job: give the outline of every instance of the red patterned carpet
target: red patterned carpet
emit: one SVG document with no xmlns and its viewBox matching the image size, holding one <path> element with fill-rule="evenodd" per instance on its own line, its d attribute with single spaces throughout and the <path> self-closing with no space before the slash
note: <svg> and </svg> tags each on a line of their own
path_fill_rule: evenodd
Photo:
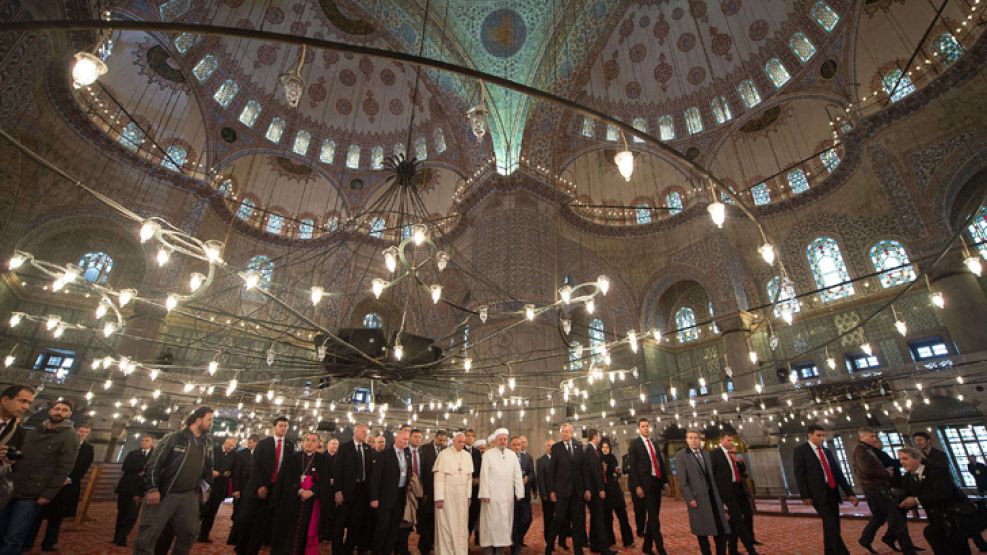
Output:
<svg viewBox="0 0 987 555">
<path fill-rule="evenodd" d="M 762 552 L 769 554 L 814 555 L 823 553 L 821 523 L 815 518 L 758 515 L 755 519 L 756 537 L 763 543 Z M 126 554 L 132 553 L 133 533 L 130 539 L 130 550 L 110 544 L 116 512 L 115 503 L 95 503 L 90 508 L 88 521 L 80 526 L 68 521 L 63 524 L 59 552 L 66 555 Z M 666 547 L 670 554 L 691 554 L 699 552 L 695 538 L 689 534 L 685 504 L 665 499 L 663 504 L 661 524 Z M 229 531 L 231 505 L 225 503 L 218 514 L 212 536 L 216 544 L 196 544 L 192 554 L 232 554 L 234 550 L 223 543 Z M 535 555 L 543 552 L 544 544 L 539 504 L 534 504 L 535 519 L 527 538 L 526 554 Z M 866 553 L 855 542 L 866 521 L 861 519 L 845 519 L 843 523 L 844 539 L 853 554 Z M 911 535 L 918 545 L 926 546 L 921 533 L 924 523 L 910 523 Z M 639 538 L 634 548 L 619 549 L 624 554 L 641 553 L 641 542 Z M 877 541 L 874 546 L 881 554 L 892 552 Z M 331 549 L 328 544 L 323 544 L 321 554 L 331 554 Z M 40 553 L 37 548 L 30 553 Z M 413 535 L 412 546 L 416 542 Z"/>
</svg>

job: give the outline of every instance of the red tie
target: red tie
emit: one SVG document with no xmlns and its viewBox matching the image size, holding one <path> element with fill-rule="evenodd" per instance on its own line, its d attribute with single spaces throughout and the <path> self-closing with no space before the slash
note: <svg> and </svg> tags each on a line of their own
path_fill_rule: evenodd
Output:
<svg viewBox="0 0 987 555">
<path fill-rule="evenodd" d="M 282 442 L 281 438 L 276 440 L 275 462 L 271 482 L 274 483 L 277 481 L 278 474 L 281 457 L 281 450 Z"/>
<path fill-rule="evenodd" d="M 653 471 L 656 477 L 660 479 L 661 477 L 661 472 L 658 465 L 655 452 L 651 440 L 646 438 L 642 438 L 647 447 L 653 468 Z"/>
<path fill-rule="evenodd" d="M 835 479 L 830 467 L 826 456 L 821 447 L 817 447 L 822 466 L 824 470 L 826 477 L 828 487 L 834 489 L 836 488 L 836 484 Z"/>
<path fill-rule="evenodd" d="M 734 458 L 729 454 L 727 455 L 730 460 L 732 464 L 734 477 L 734 481 L 735 483 L 740 481 L 739 469 Z"/>
<path fill-rule="evenodd" d="M 419 477 L 418 462 L 418 454 L 417 449 L 412 451 L 413 457 L 412 466 L 412 470 L 414 475 Z"/>
</svg>

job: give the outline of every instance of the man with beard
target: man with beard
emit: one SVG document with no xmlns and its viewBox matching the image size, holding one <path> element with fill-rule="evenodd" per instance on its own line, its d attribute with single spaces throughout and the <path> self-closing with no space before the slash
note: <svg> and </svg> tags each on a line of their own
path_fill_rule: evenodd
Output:
<svg viewBox="0 0 987 555">
<path fill-rule="evenodd" d="M 167 434 L 152 452 L 146 468 L 144 479 L 146 490 L 145 505 L 138 530 L 135 555 L 150 555 L 162 533 L 169 524 L 173 526 L 175 537 L 173 555 L 186 555 L 191 550 L 199 526 L 200 482 L 212 480 L 212 445 L 208 435 L 212 425 L 214 410 L 209 407 L 197 407 L 185 420 L 186 427 L 179 431 Z"/>
<path fill-rule="evenodd" d="M 79 445 L 74 466 L 67 479 L 65 484 L 48 506 L 42 508 L 25 545 L 24 552 L 32 549 L 43 520 L 47 519 L 48 523 L 42 542 L 42 551 L 56 551 L 61 523 L 63 519 L 75 516 L 81 493 L 81 483 L 92 464 L 94 456 L 93 447 L 86 441 L 91 431 L 90 424 L 80 424 L 76 430 L 79 441 Z"/>
<path fill-rule="evenodd" d="M 494 432 L 494 446 L 485 452 L 482 464 L 479 496 L 482 504 L 480 522 L 480 539 L 487 555 L 503 552 L 512 542 L 514 502 L 524 496 L 524 486 L 519 462 L 516 454 L 507 448 L 509 432 L 504 428 L 500 428 Z"/>
<path fill-rule="evenodd" d="M 274 520 L 272 528 L 272 555 L 283 554 L 287 555 L 319 553 L 319 528 L 321 520 L 321 496 L 326 490 L 324 481 L 328 479 L 325 456 L 316 452 L 320 439 L 318 433 L 310 432 L 304 435 L 302 452 L 288 455 L 282 465 L 281 477 L 278 481 L 273 494 Z"/>
<path fill-rule="evenodd" d="M 40 509 L 49 504 L 62 488 L 75 462 L 78 440 L 71 421 L 72 407 L 67 401 L 59 400 L 52 405 L 48 412 L 49 418 L 38 428 L 29 430 L 24 436 L 20 459 L 16 463 L 11 477 L 13 484 L 13 497 L 0 512 L 0 555 L 19 555 Z"/>
<path fill-rule="evenodd" d="M 359 424 L 353 428 L 353 440 L 341 445 L 334 459 L 333 475 L 335 480 L 334 497 L 338 517 L 335 521 L 335 532 L 333 538 L 333 552 L 338 554 L 351 553 L 356 549 L 362 552 L 370 549 L 371 538 L 369 524 L 369 481 L 371 473 L 371 450 L 366 443 L 368 432 L 367 425 Z"/>
<path fill-rule="evenodd" d="M 241 511 L 240 539 L 237 544 L 237 555 L 257 555 L 262 545 L 270 545 L 273 508 L 270 499 L 280 474 L 280 468 L 284 460 L 294 452 L 294 445 L 285 438 L 289 425 L 287 417 L 281 416 L 275 419 L 273 423 L 272 435 L 259 442 L 251 459 L 249 484 L 246 490 L 246 500 Z"/>
<path fill-rule="evenodd" d="M 246 489 L 249 480 L 250 466 L 252 455 L 257 443 L 260 438 L 257 434 L 251 434 L 247 439 L 246 448 L 237 453 L 230 479 L 231 498 L 233 498 L 232 525 L 227 541 L 227 545 L 235 545 L 240 533 L 238 521 L 240 517 L 239 513 L 243 503 L 243 493 Z"/>
<path fill-rule="evenodd" d="M 209 498 L 202 508 L 201 513 L 202 519 L 198 541 L 211 544 L 210 533 L 213 526 L 216 514 L 225 499 L 232 494 L 230 479 L 237 454 L 236 447 L 237 442 L 235 437 L 230 436 L 225 439 L 222 447 L 218 447 L 214 450 L 213 459 L 214 467 L 212 471 L 213 482 Z"/>
<path fill-rule="evenodd" d="M 121 465 L 123 473 L 115 489 L 117 496 L 117 516 L 113 543 L 118 546 L 126 547 L 127 539 L 138 518 L 140 501 L 144 493 L 144 468 L 154 446 L 154 437 L 150 435 L 145 435 L 141 438 L 140 447 L 129 452 Z"/>
</svg>

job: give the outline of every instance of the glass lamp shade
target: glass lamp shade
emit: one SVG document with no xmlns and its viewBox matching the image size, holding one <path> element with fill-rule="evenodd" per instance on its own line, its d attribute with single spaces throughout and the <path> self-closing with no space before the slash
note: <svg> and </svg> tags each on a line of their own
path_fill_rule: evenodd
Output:
<svg viewBox="0 0 987 555">
<path fill-rule="evenodd" d="M 624 150 L 617 153 L 614 158 L 614 161 L 617 166 L 618 170 L 624 179 L 629 182 L 633 174 L 634 168 L 634 163 L 633 154 L 628 150 Z"/>
<path fill-rule="evenodd" d="M 93 84 L 98 78 L 107 73 L 108 69 L 105 63 L 98 57 L 91 53 L 81 51 L 75 54 L 72 69 L 73 86 L 76 88 L 86 87 Z"/>
<path fill-rule="evenodd" d="M 300 76 L 294 73 L 284 73 L 279 76 L 279 80 L 284 90 L 286 101 L 291 108 L 295 108 L 299 105 L 304 89 L 304 82 Z"/>
<path fill-rule="evenodd" d="M 714 201 L 708 205 L 707 209 L 710 216 L 714 223 L 718 228 L 722 228 L 725 221 L 725 206 L 722 202 Z"/>
</svg>

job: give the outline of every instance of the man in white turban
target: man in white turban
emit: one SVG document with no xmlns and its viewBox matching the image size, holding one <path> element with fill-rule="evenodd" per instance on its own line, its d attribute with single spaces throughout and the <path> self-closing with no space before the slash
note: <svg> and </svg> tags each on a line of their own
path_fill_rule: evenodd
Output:
<svg viewBox="0 0 987 555">
<path fill-rule="evenodd" d="M 494 432 L 495 439 L 492 447 L 484 453 L 481 466 L 479 498 L 482 503 L 480 521 L 480 542 L 487 554 L 506 552 L 506 548 L 512 545 L 513 516 L 515 500 L 524 498 L 524 487 L 521 469 L 517 455 L 507 447 L 509 433 L 507 429 L 501 428 Z"/>
<path fill-rule="evenodd" d="M 465 434 L 457 431 L 453 436 L 453 449 L 445 449 L 441 451 L 433 467 L 434 481 L 434 498 L 436 518 L 436 532 L 435 555 L 460 555 L 468 552 L 468 542 L 469 536 L 468 519 L 472 485 L 473 462 L 470 453 L 465 450 Z"/>
</svg>

